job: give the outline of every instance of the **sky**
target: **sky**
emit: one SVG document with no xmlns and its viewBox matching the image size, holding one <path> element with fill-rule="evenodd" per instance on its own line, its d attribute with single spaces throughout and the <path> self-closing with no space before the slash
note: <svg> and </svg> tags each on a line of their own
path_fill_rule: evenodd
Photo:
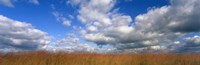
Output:
<svg viewBox="0 0 200 65">
<path fill-rule="evenodd" d="M 86 52 L 109 53 L 144 53 L 148 52 L 157 53 L 199 53 L 200 51 L 200 12 L 198 11 L 200 8 L 200 0 L 0 0 L 0 52 L 9 52 L 30 51 L 45 50 L 54 52 L 61 51 L 72 52 L 81 51 Z"/>
</svg>

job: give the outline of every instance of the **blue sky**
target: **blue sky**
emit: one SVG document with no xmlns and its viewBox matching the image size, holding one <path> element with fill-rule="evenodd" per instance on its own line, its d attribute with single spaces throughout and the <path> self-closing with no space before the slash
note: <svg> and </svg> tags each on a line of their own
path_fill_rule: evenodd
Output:
<svg viewBox="0 0 200 65">
<path fill-rule="evenodd" d="M 66 44 L 72 44 L 71 48 L 76 45 L 75 49 L 79 48 L 82 50 L 89 47 L 93 49 L 98 48 L 97 45 L 105 45 L 105 49 L 121 51 L 141 52 L 141 51 L 151 47 L 152 52 L 166 51 L 167 52 L 182 52 L 184 49 L 188 52 L 199 52 L 198 49 L 200 49 L 197 45 L 200 45 L 200 38 L 198 34 L 200 30 L 198 25 L 200 20 L 196 18 L 200 17 L 197 11 L 198 6 L 194 6 L 199 5 L 198 0 L 192 0 L 192 2 L 186 2 L 186 0 L 181 1 L 181 0 L 146 0 L 110 0 L 106 1 L 103 0 L 98 2 L 98 0 L 45 0 L 0 0 L 0 16 L 8 18 L 5 20 L 12 20 L 21 22 L 25 22 L 25 24 L 32 24 L 26 27 L 33 27 L 33 30 L 39 30 L 47 34 L 40 34 L 46 39 L 46 37 L 50 37 L 52 39 L 48 39 L 49 43 L 44 48 L 51 47 L 54 49 L 58 49 L 61 48 L 58 43 L 66 45 L 64 47 L 71 46 Z M 14 38 L 22 43 L 16 47 L 21 50 L 27 50 L 19 47 L 29 46 L 31 44 L 25 44 L 25 42 L 21 42 L 20 38 L 12 36 L 7 38 Z M 7 49 L 15 47 L 14 40 L 9 40 L 14 42 L 12 44 L 8 43 L 8 44 L 1 43 L 3 47 L 1 49 Z M 34 44 L 39 47 L 41 43 Z M 191 6 L 191 3 L 196 4 Z M 10 25 L 9 27 L 15 27 Z M 35 32 L 33 35 L 37 35 Z M 25 34 L 17 36 L 23 36 Z M 6 45 L 12 45 L 7 47 Z M 0 21 L 5 21 L 4 19 Z M 179 45 L 179 47 L 175 46 Z M 195 49 L 191 49 L 195 47 Z"/>
</svg>

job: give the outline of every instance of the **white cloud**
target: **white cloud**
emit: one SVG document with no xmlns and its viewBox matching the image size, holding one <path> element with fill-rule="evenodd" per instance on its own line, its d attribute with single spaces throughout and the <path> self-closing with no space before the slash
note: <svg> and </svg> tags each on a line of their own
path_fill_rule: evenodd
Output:
<svg viewBox="0 0 200 65">
<path fill-rule="evenodd" d="M 68 27 L 69 26 L 71 26 L 71 21 L 66 18 L 61 14 L 60 13 L 55 11 L 56 12 L 52 12 L 52 13 L 56 19 L 57 21 L 62 22 L 62 24 Z M 51 7 L 54 9 L 54 6 Z"/>
<path fill-rule="evenodd" d="M 168 52 L 171 51 L 176 50 L 174 45 L 182 44 L 179 42 L 174 42 L 179 38 L 192 32 L 199 32 L 200 30 L 200 26 L 199 28 L 200 22 L 200 14 L 198 11 L 200 3 L 200 1 L 198 0 L 194 0 L 190 1 L 186 0 L 171 0 L 171 4 L 170 5 L 152 9 L 147 12 L 148 13 L 138 15 L 135 19 L 134 21 L 134 25 L 130 26 L 128 26 L 132 20 L 130 16 L 124 15 L 115 10 L 114 7 L 116 3 L 116 0 L 86 0 L 82 0 L 84 1 L 77 0 L 75 3 L 71 1 L 71 4 L 79 6 L 78 14 L 79 12 L 78 18 L 85 26 L 83 37 L 87 40 L 96 43 L 100 45 L 103 44 L 110 44 L 114 46 L 118 49 L 126 51 L 129 50 L 134 51 L 134 50 L 139 52 L 138 49 L 152 48 L 155 49 L 161 49 L 161 48 Z"/>
<path fill-rule="evenodd" d="M 130 16 L 127 16 L 120 13 L 118 13 L 115 11 L 112 12 L 112 10 L 116 2 L 115 0 L 100 0 L 102 1 L 96 0 L 92 0 L 90 1 L 80 1 L 78 5 L 80 6 L 80 9 L 78 10 L 79 14 L 78 17 L 80 21 L 86 25 L 85 32 L 83 35 L 83 36 L 86 40 L 91 41 L 98 44 L 99 45 L 110 44 L 115 46 L 118 48 L 125 48 L 126 46 L 133 47 L 141 47 L 154 45 L 156 41 L 155 39 L 149 39 L 156 36 L 152 33 L 143 33 L 140 31 L 134 29 L 134 27 L 130 26 L 128 26 L 132 20 Z M 148 35 L 146 38 L 145 35 L 148 34 Z M 149 42 L 144 42 L 143 44 L 143 41 L 147 41 Z M 156 35 L 159 36 L 161 35 Z M 152 45 L 151 43 L 152 41 Z"/>
<path fill-rule="evenodd" d="M 46 46 L 45 50 L 46 49 L 49 51 L 57 52 L 61 51 L 72 52 L 80 52 L 78 51 L 85 52 L 95 52 L 98 50 L 96 48 L 84 43 L 81 43 L 78 37 L 73 34 L 69 34 L 68 37 L 57 41 L 58 42 L 55 42 L 50 45 Z"/>
<path fill-rule="evenodd" d="M 156 8 L 149 11 L 148 13 L 140 15 L 136 17 L 136 22 L 139 23 L 138 26 L 144 29 L 146 29 L 156 31 L 164 32 L 168 31 L 173 32 L 181 32 L 185 33 L 192 32 L 199 32 L 200 30 L 199 26 L 200 22 L 199 16 L 200 18 L 200 12 L 199 14 L 198 9 L 200 8 L 199 4 L 200 6 L 199 0 L 194 0 L 190 1 L 186 0 L 171 0 L 171 5 L 167 6 L 164 6 L 160 8 Z M 148 25 L 143 25 L 143 24 L 147 24 Z"/>
<path fill-rule="evenodd" d="M 29 0 L 30 3 L 37 5 L 39 5 L 39 0 Z"/>
<path fill-rule="evenodd" d="M 50 42 L 50 38 L 51 37 L 47 36 L 47 33 L 42 31 L 38 29 L 35 29 L 31 24 L 27 23 L 14 20 L 8 18 L 2 15 L 0 15 L 0 42 L 1 40 L 0 45 L 0 49 L 6 49 L 10 48 L 11 49 L 28 50 L 34 50 L 39 49 L 44 46 L 48 44 Z"/>
<path fill-rule="evenodd" d="M 39 0 L 23 0 L 25 1 L 21 0 L 0 0 L 0 4 L 2 4 L 6 6 L 14 8 L 15 7 L 14 4 L 16 2 L 22 1 L 23 2 L 27 2 L 37 5 L 39 5 Z"/>
<path fill-rule="evenodd" d="M 150 39 L 158 36 L 162 36 L 162 34 L 155 35 L 157 34 L 153 32 L 145 33 L 141 31 L 143 30 L 134 30 L 136 29 L 132 26 L 128 26 L 132 20 L 130 16 L 124 15 L 115 11 L 112 11 L 113 8 L 116 2 L 115 0 L 109 0 L 103 1 L 105 0 L 100 1 L 96 0 L 92 0 L 90 1 L 80 1 L 79 4 L 80 8 L 78 12 L 80 12 L 79 13 L 78 17 L 80 21 L 86 25 L 86 31 L 83 35 L 86 40 L 91 41 L 98 44 L 99 45 L 109 44 L 113 45 L 117 48 L 119 49 L 132 48 L 136 48 L 150 46 L 155 45 L 158 41 L 154 39 Z M 105 7 L 106 6 L 108 7 Z"/>
<path fill-rule="evenodd" d="M 81 1 L 82 0 L 70 0 L 65 2 L 67 3 L 65 4 L 70 4 L 75 5 L 79 4 Z M 86 0 L 84 0 L 84 1 L 85 1 Z"/>
<path fill-rule="evenodd" d="M 110 37 L 106 37 L 106 36 L 100 33 L 96 33 L 94 34 L 85 34 L 84 37 L 86 40 L 95 42 L 96 43 L 99 45 L 110 43 L 116 40 L 113 39 L 115 38 Z"/>
<path fill-rule="evenodd" d="M 14 7 L 13 2 L 12 4 L 12 0 L 0 0 L 0 4 L 2 4 L 9 7 Z"/>
<path fill-rule="evenodd" d="M 71 22 L 67 20 L 65 20 L 64 22 L 63 20 L 63 25 L 67 26 L 71 26 Z"/>
<path fill-rule="evenodd" d="M 74 16 L 70 15 L 68 15 L 68 16 L 71 20 L 74 19 Z"/>
<path fill-rule="evenodd" d="M 181 39 L 181 37 L 190 33 L 197 32 L 199 32 L 200 30 L 199 26 L 200 22 L 199 16 L 200 18 L 200 12 L 199 14 L 198 10 L 200 7 L 200 1 L 198 0 L 189 0 L 191 1 L 185 0 L 171 0 L 171 5 L 160 7 L 162 8 L 157 8 L 150 10 L 145 14 L 138 15 L 135 20 L 136 24 L 137 23 L 135 27 L 139 29 L 144 30 L 144 32 L 155 32 L 159 34 L 163 34 L 162 38 L 158 37 L 159 39 L 159 44 L 163 43 L 164 42 L 168 42 L 164 44 L 161 44 L 165 46 L 169 49 L 168 50 L 179 52 L 182 52 L 183 50 L 184 49 L 180 50 L 176 48 L 172 48 L 177 46 L 178 45 L 183 46 L 180 42 L 176 42 L 175 38 L 176 39 Z M 181 42 L 184 43 L 186 42 L 186 46 L 188 45 L 187 41 Z M 186 49 L 187 48 L 181 47 L 182 48 Z M 175 46 L 174 44 L 175 42 Z M 187 52 L 186 50 L 185 52 Z M 174 50 L 171 50 L 172 49 Z"/>
<path fill-rule="evenodd" d="M 195 35 L 193 36 L 187 37 L 182 40 L 181 44 L 176 44 L 178 45 L 174 48 L 173 52 L 186 53 L 199 53 L 200 51 L 199 52 L 200 48 L 200 36 L 199 35 Z"/>
<path fill-rule="evenodd" d="M 90 32 L 94 32 L 97 31 L 97 27 L 93 26 L 89 26 L 88 28 L 87 26 L 87 30 Z"/>
<path fill-rule="evenodd" d="M 198 35 L 192 37 L 188 37 L 183 40 L 187 43 L 186 44 L 185 46 L 190 47 L 200 47 L 200 36 L 196 36 Z"/>
<path fill-rule="evenodd" d="M 114 1 L 110 0 L 102 0 L 100 1 L 96 0 L 92 0 L 90 1 L 81 1 L 80 3 L 80 7 L 81 7 L 79 11 L 78 11 L 80 15 L 78 15 L 79 20 L 82 20 L 80 21 L 84 23 L 88 23 L 88 24 L 96 21 L 98 22 L 103 26 L 110 25 L 111 23 L 111 21 L 107 13 L 110 11 L 108 10 L 111 10 L 114 4 Z M 85 3 L 86 2 L 88 3 Z"/>
</svg>

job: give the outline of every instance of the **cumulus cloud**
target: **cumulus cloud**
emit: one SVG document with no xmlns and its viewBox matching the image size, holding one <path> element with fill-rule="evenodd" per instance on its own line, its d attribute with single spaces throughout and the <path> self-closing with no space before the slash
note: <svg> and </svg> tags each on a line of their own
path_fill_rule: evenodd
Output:
<svg viewBox="0 0 200 65">
<path fill-rule="evenodd" d="M 179 43 L 175 49 L 174 51 L 173 49 L 173 52 L 186 53 L 199 53 L 200 51 L 199 52 L 200 48 L 200 36 L 196 35 L 195 36 L 187 37 L 182 40 L 182 43 L 185 43 L 181 45 Z"/>
<path fill-rule="evenodd" d="M 0 15 L 0 42 L 1 40 L 0 45 L 0 49 L 2 50 L 6 49 L 23 50 L 34 50 L 39 49 L 49 43 L 50 38 L 51 37 L 47 36 L 47 33 L 42 31 L 38 29 L 35 29 L 31 24 L 27 23 L 14 20 L 8 18 L 2 15 Z"/>
<path fill-rule="evenodd" d="M 186 35 L 190 34 L 188 33 L 199 32 L 200 30 L 199 26 L 200 20 L 199 21 L 200 15 L 197 9 L 199 9 L 200 1 L 198 0 L 193 0 L 189 1 L 185 0 L 171 0 L 171 5 L 160 7 L 162 8 L 157 8 L 150 10 L 145 14 L 138 15 L 135 20 L 136 24 L 136 26 L 135 27 L 141 30 L 144 30 L 144 32 L 155 32 L 164 35 L 161 37 L 166 37 L 162 39 L 162 38 L 159 37 L 160 41 L 159 44 L 163 42 L 163 40 L 167 40 L 164 42 L 167 42 L 169 44 L 167 48 L 170 48 L 168 49 L 175 47 L 172 43 L 176 40 L 174 39 L 180 38 L 185 35 Z M 188 46 L 189 43 L 187 43 L 188 41 L 181 42 L 183 43 L 186 42 L 186 46 Z M 176 51 L 178 50 L 176 49 L 172 49 Z M 181 50 L 178 51 L 181 52 Z M 166 46 L 165 43 L 164 45 Z M 180 47 L 183 48 L 185 47 Z M 187 52 L 186 50 L 185 52 Z"/>
<path fill-rule="evenodd" d="M 200 36 L 195 36 L 191 37 L 188 37 L 184 39 L 186 43 L 185 47 L 196 47 L 200 46 Z"/>
<path fill-rule="evenodd" d="M 200 20 L 199 21 L 200 13 L 198 11 L 200 3 L 199 5 L 199 0 L 186 1 L 188 0 L 171 0 L 171 5 L 167 6 L 164 6 L 160 8 L 156 8 L 152 10 L 151 9 L 148 13 L 140 15 L 136 17 L 136 21 L 141 28 L 144 28 L 150 30 L 164 32 L 168 31 L 175 32 L 180 32 L 184 33 L 193 32 L 199 32 L 200 30 L 199 28 Z M 149 25 L 144 25 L 142 24 L 146 23 Z M 155 25 L 157 26 L 154 26 Z"/>
<path fill-rule="evenodd" d="M 137 51 L 137 52 L 147 49 L 145 48 L 149 48 L 153 50 L 157 49 L 158 50 L 164 50 L 167 52 L 178 50 L 174 47 L 179 44 L 183 44 L 180 42 L 176 39 L 182 39 L 183 36 L 189 34 L 189 33 L 198 32 L 200 31 L 200 26 L 199 28 L 200 22 L 200 12 L 199 14 L 198 10 L 200 7 L 200 1 L 198 0 L 170 0 L 171 5 L 167 5 L 159 8 L 154 8 L 148 11 L 147 13 L 141 14 L 135 17 L 134 21 L 134 25 L 129 26 L 131 21 L 133 21 L 131 17 L 118 12 L 115 8 L 116 0 L 77 0 L 75 1 L 71 0 L 68 2 L 74 5 L 72 6 L 77 5 L 79 8 L 78 13 L 80 14 L 76 17 L 84 24 L 85 24 L 85 29 L 83 29 L 79 32 L 84 32 L 83 37 L 84 38 L 89 41 L 93 42 L 99 45 L 111 44 L 115 47 L 120 50 L 127 51 Z"/>
<path fill-rule="evenodd" d="M 143 31 L 139 31 L 132 26 L 128 26 L 132 21 L 131 17 L 117 12 L 115 8 L 114 10 L 114 4 L 115 6 L 116 2 L 115 0 L 101 0 L 103 1 L 95 0 L 85 1 L 87 0 L 83 1 L 78 1 L 78 3 L 80 3 L 75 5 L 79 5 L 80 9 L 78 11 L 79 13 L 78 18 L 82 23 L 86 25 L 86 28 L 84 29 L 85 33 L 84 32 L 83 36 L 86 40 L 91 41 L 99 45 L 104 45 L 109 44 L 113 45 L 119 49 L 128 49 L 144 47 L 149 46 L 155 45 L 157 41 L 156 39 L 150 39 L 153 38 L 156 36 L 156 33 L 152 32 L 153 33 L 143 33 Z M 161 36 L 161 34 L 157 35 L 157 36 Z"/>
<path fill-rule="evenodd" d="M 104 35 L 100 33 L 96 33 L 94 34 L 85 34 L 84 37 L 86 40 L 95 42 L 96 43 L 99 45 L 101 45 L 113 42 L 114 40 L 114 38 L 108 37 L 107 37 Z"/>
<path fill-rule="evenodd" d="M 82 52 L 97 53 L 114 53 L 118 52 L 114 50 L 116 50 L 116 48 L 112 48 L 114 47 L 108 45 L 106 46 L 102 46 L 101 48 L 96 46 L 97 45 L 93 45 L 89 44 L 89 42 L 84 41 L 80 39 L 77 35 L 73 33 L 69 33 L 66 38 L 60 39 L 55 42 L 50 43 L 52 44 L 46 45 L 42 48 L 44 49 L 51 52 L 61 52 L 59 51 L 66 52 Z"/>
<path fill-rule="evenodd" d="M 96 48 L 84 43 L 80 42 L 80 40 L 77 36 L 73 34 L 69 34 L 67 38 L 61 39 L 56 42 L 54 42 L 50 45 L 48 45 L 44 48 L 47 49 L 49 51 L 57 52 L 61 51 L 72 52 L 93 52 L 98 51 Z"/>
</svg>

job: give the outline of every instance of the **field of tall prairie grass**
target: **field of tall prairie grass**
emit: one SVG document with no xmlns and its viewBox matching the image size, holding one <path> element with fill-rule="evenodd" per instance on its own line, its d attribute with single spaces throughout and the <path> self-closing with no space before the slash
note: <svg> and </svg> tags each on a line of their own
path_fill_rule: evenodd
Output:
<svg viewBox="0 0 200 65">
<path fill-rule="evenodd" d="M 200 65 L 200 54 L 104 54 L 86 53 L 50 53 L 42 51 L 37 51 L 39 52 L 31 52 L 14 54 L 14 53 L 5 54 L 0 55 L 0 65 Z"/>
</svg>

